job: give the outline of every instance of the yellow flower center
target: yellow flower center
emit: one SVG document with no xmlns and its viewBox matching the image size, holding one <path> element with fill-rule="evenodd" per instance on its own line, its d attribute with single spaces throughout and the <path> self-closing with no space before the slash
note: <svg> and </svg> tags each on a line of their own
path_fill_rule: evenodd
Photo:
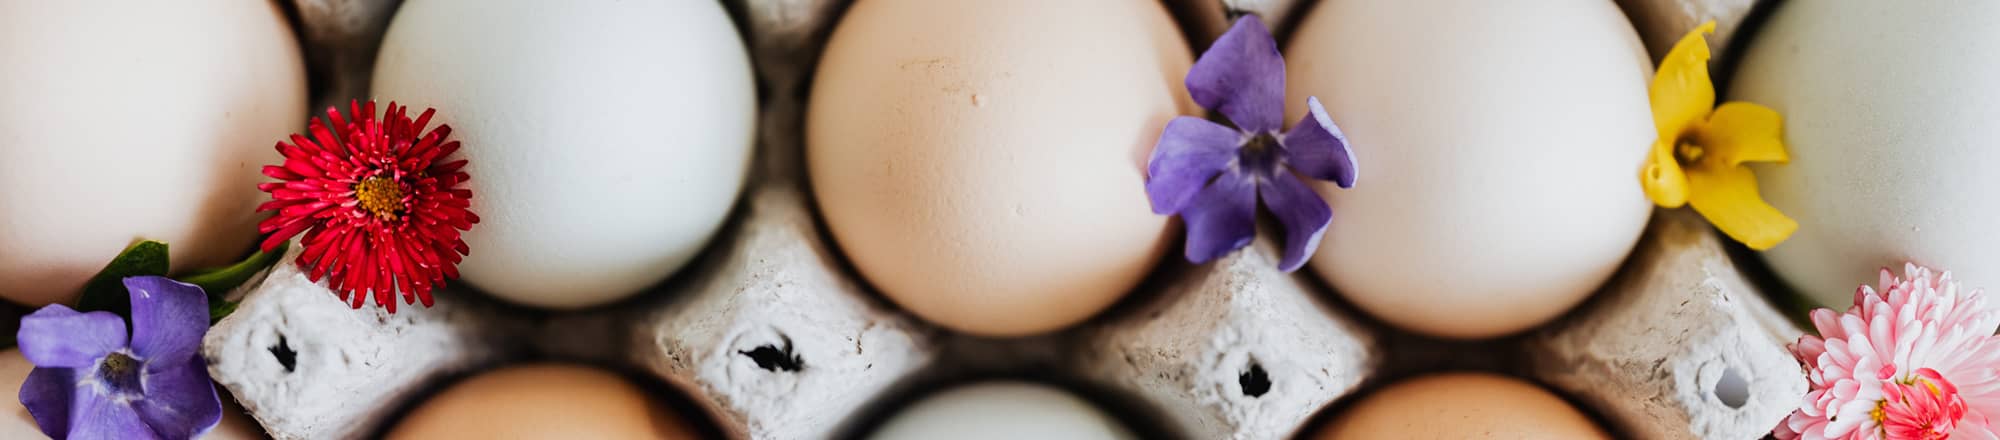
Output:
<svg viewBox="0 0 2000 440">
<path fill-rule="evenodd" d="M 363 210 L 384 220 L 393 220 L 399 216 L 404 195 L 397 181 L 383 177 L 372 177 L 362 181 L 354 186 L 359 205 Z"/>
</svg>

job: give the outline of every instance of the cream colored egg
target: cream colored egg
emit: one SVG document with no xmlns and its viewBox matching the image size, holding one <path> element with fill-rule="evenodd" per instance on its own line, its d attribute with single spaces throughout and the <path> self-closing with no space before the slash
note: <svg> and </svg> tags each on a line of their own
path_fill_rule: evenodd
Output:
<svg viewBox="0 0 2000 440">
<path fill-rule="evenodd" d="M 226 391 L 217 389 L 222 401 L 222 417 L 216 426 L 200 439 L 207 440 L 247 440 L 268 438 L 265 432 L 231 397 Z M 0 434 L 0 438 L 15 439 L 46 438 L 25 406 L 16 398 L 0 399 Z M 20 388 L 34 367 L 17 349 L 0 350 L 0 385 L 5 385 L 0 390 L 6 396 L 18 396 Z"/>
<path fill-rule="evenodd" d="M 755 93 L 748 57 L 736 29 L 718 2 L 674 0 L 412 0 L 403 3 L 388 32 L 376 66 L 372 91 L 376 99 L 398 101 L 418 108 L 433 107 L 463 143 L 474 210 L 483 221 L 463 236 L 472 251 L 460 267 L 464 280 L 507 301 L 568 310 L 624 299 L 660 282 L 690 261 L 723 223 L 743 183 L 752 149 Z"/>
<path fill-rule="evenodd" d="M 1905 260 L 1950 271 L 1969 286 L 2000 287 L 2000 172 L 2000 124 L 2000 26 L 2000 2 L 1879 2 L 1855 0 L 1785 2 L 1753 36 L 1727 97 L 1775 108 L 1784 117 L 1783 136 L 1791 155 L 1790 163 L 1755 166 L 1766 201 L 1801 223 L 1795 235 L 1762 255 L 1786 282 L 1824 305 L 1840 309 L 1851 304 L 1857 286 L 1876 283 L 1878 268 L 1899 268 Z"/>
<path fill-rule="evenodd" d="M 1062 440 L 1104 440 L 1137 438 L 1115 418 L 1087 401 L 1060 389 L 1045 385 L 1022 382 L 1000 381 L 960 386 L 924 398 L 897 412 L 867 438 L 871 440 L 913 440 L 936 439 L 976 440 L 1031 439 Z"/>
<path fill-rule="evenodd" d="M 1502 2 L 1470 0 L 1322 1 L 1300 24 L 1287 49 L 1289 121 L 1303 116 L 1308 96 L 1317 96 L 1346 135 L 1363 172 L 1353 189 L 1320 188 L 1335 213 L 1311 266 L 1343 295 L 1368 313 L 1405 329 L 1442 337 L 1483 338 L 1521 331 L 1551 319 L 1582 301 L 1614 272 L 1635 243 L 1651 212 L 1636 175 L 1655 135 L 1646 92 L 1650 67 L 1633 29 L 1613 3 L 1605 0 Z"/>
<path fill-rule="evenodd" d="M 969 2 L 917 0 L 873 0 L 856 3 L 836 27 L 819 67 L 808 109 L 807 156 L 817 204 L 836 242 L 862 274 L 887 297 L 919 316 L 955 331 L 1006 337 L 1047 332 L 1078 323 L 1114 303 L 1161 260 L 1169 235 L 1166 218 L 1152 214 L 1143 185 L 1144 164 L 1162 128 L 1173 116 L 1197 112 L 1181 83 L 1193 56 L 1160 3 L 1149 0 L 1024 0 Z"/>
<path fill-rule="evenodd" d="M 607 371 L 574 365 L 538 364 L 503 368 L 477 375 L 453 386 L 419 404 L 389 431 L 385 439 L 637 439 L 690 440 L 699 438 L 697 426 L 630 381 Z"/>
<path fill-rule="evenodd" d="M 262 165 L 276 161 L 275 141 L 304 125 L 306 108 L 305 69 L 292 31 L 276 2 L 229 0 L 139 2 L 0 0 L 0 298 L 31 305 L 71 301 L 88 278 L 130 244 L 141 239 L 168 241 L 175 270 L 225 265 L 251 251 L 260 214 L 253 211 L 267 195 L 257 190 Z"/>
<path fill-rule="evenodd" d="M 1608 439 L 1612 438 L 1584 414 L 1559 397 L 1529 382 L 1485 373 L 1445 373 L 1404 380 L 1372 393 L 1338 415 L 1309 438 L 1329 440 L 1350 439 L 1409 440 L 1514 439 L 1565 440 Z"/>
</svg>

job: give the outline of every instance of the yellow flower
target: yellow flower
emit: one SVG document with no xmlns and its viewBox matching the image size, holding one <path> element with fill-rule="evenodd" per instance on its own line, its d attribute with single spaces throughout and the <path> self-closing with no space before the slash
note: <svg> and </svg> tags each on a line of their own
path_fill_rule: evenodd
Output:
<svg viewBox="0 0 2000 440">
<path fill-rule="evenodd" d="M 1765 202 L 1759 194 L 1755 177 L 1745 162 L 1787 162 L 1789 158 L 1780 138 L 1781 118 L 1773 109 L 1752 103 L 1731 102 L 1715 107 L 1716 95 L 1706 66 L 1711 54 L 1704 37 L 1716 29 L 1713 21 L 1701 25 L 1681 39 L 1661 62 L 1649 90 L 1658 136 L 1639 178 L 1648 197 L 1661 207 L 1674 208 L 1689 204 L 1725 234 L 1753 249 L 1766 250 L 1787 239 L 1798 227 L 1798 223 Z"/>
</svg>

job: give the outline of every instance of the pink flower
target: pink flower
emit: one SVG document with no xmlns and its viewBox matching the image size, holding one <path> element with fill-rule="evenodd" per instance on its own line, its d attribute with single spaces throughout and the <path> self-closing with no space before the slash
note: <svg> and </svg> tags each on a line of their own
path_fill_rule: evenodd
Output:
<svg viewBox="0 0 2000 440">
<path fill-rule="evenodd" d="M 1815 310 L 1811 316 L 1819 336 L 1804 335 L 1791 349 L 1807 370 L 1810 388 L 1800 408 L 1773 431 L 1779 439 L 1873 439 L 1932 438 L 1899 435 L 1922 428 L 1950 429 L 1950 435 L 1963 439 L 1997 439 L 1988 422 L 1991 415 L 2000 415 L 2000 338 L 1993 335 L 2000 324 L 2000 308 L 1988 303 L 1980 290 L 1962 291 L 1948 272 L 1940 273 L 1908 263 L 1901 279 L 1885 268 L 1881 271 L 1879 291 L 1864 285 L 1856 290 L 1855 305 L 1842 314 L 1826 308 Z"/>
<path fill-rule="evenodd" d="M 1938 440 L 1949 438 L 1959 421 L 1966 413 L 1966 405 L 1954 386 L 1933 369 L 1925 368 L 1917 371 L 1918 376 L 1913 383 L 1900 383 L 1887 388 L 1887 398 L 1878 413 L 1885 437 L 1893 439 Z"/>
</svg>

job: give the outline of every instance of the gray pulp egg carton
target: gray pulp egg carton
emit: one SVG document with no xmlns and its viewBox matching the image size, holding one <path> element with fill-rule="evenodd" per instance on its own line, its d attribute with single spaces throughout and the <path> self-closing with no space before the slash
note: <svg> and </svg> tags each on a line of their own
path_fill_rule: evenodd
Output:
<svg viewBox="0 0 2000 440">
<path fill-rule="evenodd" d="M 874 293 L 844 264 L 816 220 L 801 161 L 804 92 L 821 42 L 845 5 L 843 0 L 732 0 L 727 3 L 749 42 L 763 94 L 757 165 L 733 219 L 697 262 L 651 293 L 615 305 L 574 312 L 531 311 L 468 293 L 441 291 L 435 308 L 405 307 L 392 316 L 373 307 L 355 310 L 284 263 L 245 295 L 240 310 L 213 327 L 203 346 L 215 377 L 277 439 L 357 438 L 375 435 L 440 382 L 521 358 L 554 358 L 621 366 L 670 383 L 731 438 L 823 438 L 853 435 L 890 402 L 951 378 L 1024 373 L 1052 377 L 1135 404 L 1124 414 L 1138 425 L 1159 425 L 1163 434 L 1191 438 L 1282 438 L 1299 432 L 1366 387 L 1426 371 L 1466 368 L 1500 371 L 1536 380 L 1572 398 L 1625 438 L 1761 438 L 1797 404 L 1807 385 L 1784 345 L 1802 333 L 1747 282 L 1714 232 L 1686 210 L 1658 212 L 1625 267 L 1587 303 L 1555 322 L 1519 336 L 1476 342 L 1440 341 L 1395 331 L 1356 312 L 1309 275 L 1278 272 L 1269 241 L 1200 267 L 1173 261 L 1112 310 L 1076 328 L 1040 337 L 996 341 L 949 333 L 910 317 Z M 396 5 L 394 0 L 293 0 L 314 73 L 328 77 L 315 101 L 325 105 L 364 95 L 374 50 Z M 1723 23 L 1718 48 L 1750 9 L 1751 0 L 1618 0 L 1657 52 L 1694 24 L 1713 17 Z M 1313 0 L 1172 0 L 1167 3 L 1196 41 L 1219 35 L 1231 14 L 1257 13 L 1282 26 Z"/>
</svg>

